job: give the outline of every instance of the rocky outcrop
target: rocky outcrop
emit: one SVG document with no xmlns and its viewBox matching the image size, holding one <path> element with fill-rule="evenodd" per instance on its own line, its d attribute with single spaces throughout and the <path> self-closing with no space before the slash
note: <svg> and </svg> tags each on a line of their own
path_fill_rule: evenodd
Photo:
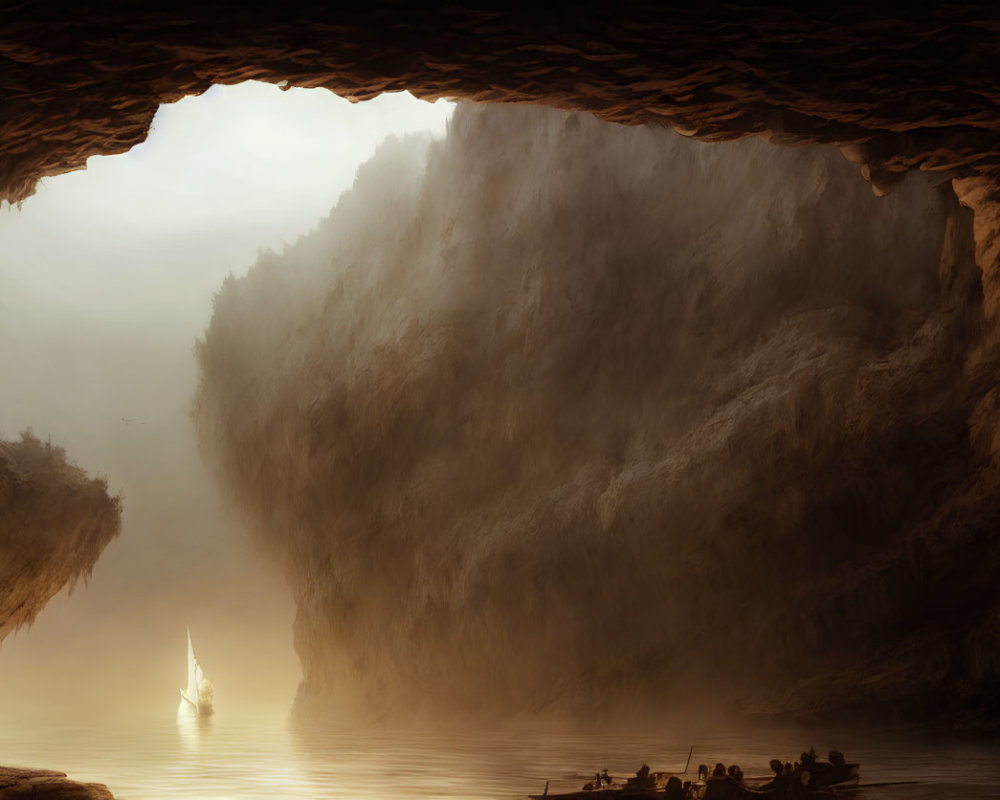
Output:
<svg viewBox="0 0 1000 800">
<path fill-rule="evenodd" d="M 65 773 L 55 771 L 9 767 L 0 767 L 0 799 L 5 800 L 115 800 L 112 794 L 104 784 L 88 783 L 81 783 L 68 779 Z"/>
<path fill-rule="evenodd" d="M 223 286 L 200 355 L 202 377 L 196 412 L 200 435 L 225 484 L 288 574 L 297 601 L 296 640 L 305 674 L 299 705 L 393 715 L 456 710 L 489 716 L 531 710 L 642 709 L 739 697 L 745 711 L 964 719 L 1000 715 L 998 642 L 1000 481 L 995 462 L 996 359 L 985 331 L 971 215 L 947 188 L 917 174 L 879 199 L 833 148 L 775 148 L 757 140 L 710 146 L 655 128 L 628 128 L 540 108 L 461 105 L 423 170 L 423 142 L 386 144 L 316 233 Z"/>
<path fill-rule="evenodd" d="M 90 478 L 79 468 L 67 462 L 63 449 L 41 441 L 26 432 L 18 442 L 0 442 L 0 641 L 13 630 L 31 623 L 47 602 L 61 589 L 89 575 L 105 546 L 120 532 L 120 499 L 108 495 L 106 481 Z"/>
</svg>

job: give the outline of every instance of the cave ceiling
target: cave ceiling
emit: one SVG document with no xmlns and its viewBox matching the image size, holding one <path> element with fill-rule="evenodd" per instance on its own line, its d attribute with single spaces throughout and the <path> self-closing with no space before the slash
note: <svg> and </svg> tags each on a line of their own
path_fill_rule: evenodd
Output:
<svg viewBox="0 0 1000 800">
<path fill-rule="evenodd" d="M 829 142 L 846 148 L 851 158 L 863 162 L 875 185 L 887 189 L 904 169 L 947 170 L 962 177 L 997 176 L 1000 171 L 1000 91 L 994 67 L 1000 36 L 1000 13 L 991 4 L 949 6 L 907 15 L 877 16 L 867 4 L 846 4 L 824 13 L 804 13 L 777 5 L 617 4 L 583 10 L 578 6 L 549 10 L 507 4 L 425 7 L 388 3 L 363 14 L 315 4 L 291 3 L 257 12 L 238 4 L 81 4 L 68 14 L 57 4 L 6 2 L 0 13 L 0 137 L 3 143 L 0 194 L 11 201 L 27 197 L 39 177 L 82 167 L 88 156 L 121 152 L 143 140 L 158 105 L 221 84 L 253 79 L 329 89 L 350 98 L 366 99 L 385 91 L 408 90 L 423 98 L 458 97 L 481 101 L 536 102 L 592 112 L 605 119 L 629 124 L 660 122 L 702 139 L 721 140 L 757 133 L 781 143 Z"/>
<path fill-rule="evenodd" d="M 990 315 L 1000 249 L 1000 88 L 995 67 L 1000 44 L 1000 11 L 993 3 L 950 5 L 908 13 L 878 14 L 870 4 L 841 4 L 808 13 L 778 4 L 635 4 L 529 6 L 525 4 L 432 4 L 380 3 L 359 12 L 334 4 L 289 3 L 255 10 L 239 3 L 86 3 L 73 5 L 4 1 L 0 15 L 0 198 L 17 202 L 31 195 L 39 178 L 83 167 L 88 156 L 121 153 L 144 140 L 158 105 L 223 84 L 252 79 L 328 89 L 358 101 L 403 88 L 424 99 L 444 97 L 496 102 L 535 102 L 591 112 L 604 119 L 627 124 L 658 123 L 703 140 L 725 140 L 759 133 L 782 145 L 821 142 L 839 146 L 881 193 L 889 190 L 908 169 L 936 170 L 956 179 L 956 192 L 977 214 L 977 241 Z"/>
</svg>

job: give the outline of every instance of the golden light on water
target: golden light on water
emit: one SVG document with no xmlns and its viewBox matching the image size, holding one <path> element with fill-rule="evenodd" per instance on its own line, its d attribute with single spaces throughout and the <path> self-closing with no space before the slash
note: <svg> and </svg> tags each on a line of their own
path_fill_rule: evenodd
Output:
<svg viewBox="0 0 1000 800">
<path fill-rule="evenodd" d="M 203 738 L 209 734 L 212 723 L 212 717 L 193 714 L 182 708 L 178 708 L 176 719 L 177 728 L 184 751 L 191 753 L 196 753 L 200 751 Z"/>
</svg>

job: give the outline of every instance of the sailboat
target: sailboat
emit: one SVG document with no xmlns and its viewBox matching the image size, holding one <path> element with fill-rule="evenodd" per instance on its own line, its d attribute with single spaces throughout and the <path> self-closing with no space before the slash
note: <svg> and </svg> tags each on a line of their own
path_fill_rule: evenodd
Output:
<svg viewBox="0 0 1000 800">
<path fill-rule="evenodd" d="M 213 713 L 214 687 L 204 674 L 195 657 L 189 628 L 187 634 L 188 675 L 187 688 L 179 690 L 181 698 L 177 714 L 184 714 L 200 716 L 207 716 Z"/>
</svg>

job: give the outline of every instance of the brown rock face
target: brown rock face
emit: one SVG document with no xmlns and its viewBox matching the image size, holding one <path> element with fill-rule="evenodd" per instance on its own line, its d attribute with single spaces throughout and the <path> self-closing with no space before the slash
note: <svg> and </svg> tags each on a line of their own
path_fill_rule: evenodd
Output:
<svg viewBox="0 0 1000 800">
<path fill-rule="evenodd" d="M 106 482 L 89 478 L 83 471 L 67 462 L 61 449 L 41 442 L 31 434 L 24 434 L 19 442 L 0 442 L 0 640 L 19 627 L 30 624 L 48 601 L 62 588 L 89 574 L 104 548 L 120 531 L 120 501 L 108 495 Z"/>
<path fill-rule="evenodd" d="M 203 345 L 196 422 L 218 472 L 285 569 L 297 600 L 296 644 L 305 672 L 299 705 L 401 719 L 412 713 L 456 710 L 493 718 L 506 712 L 674 709 L 683 700 L 739 699 L 745 708 L 813 714 L 840 712 L 955 720 L 1000 713 L 997 566 L 1000 562 L 995 366 L 984 328 L 970 212 L 926 175 L 913 175 L 881 199 L 832 148 L 778 148 L 753 140 L 708 146 L 660 128 L 617 126 L 549 109 L 462 104 L 424 167 L 418 142 L 386 143 L 316 233 L 223 286 Z"/>
<path fill-rule="evenodd" d="M 31 798 L 31 800 L 114 800 L 113 796 L 104 784 L 81 783 L 68 779 L 65 773 L 49 770 L 43 770 L 12 767 L 0 767 L 0 797 L 4 800 L 15 800 L 15 798 Z"/>
</svg>

